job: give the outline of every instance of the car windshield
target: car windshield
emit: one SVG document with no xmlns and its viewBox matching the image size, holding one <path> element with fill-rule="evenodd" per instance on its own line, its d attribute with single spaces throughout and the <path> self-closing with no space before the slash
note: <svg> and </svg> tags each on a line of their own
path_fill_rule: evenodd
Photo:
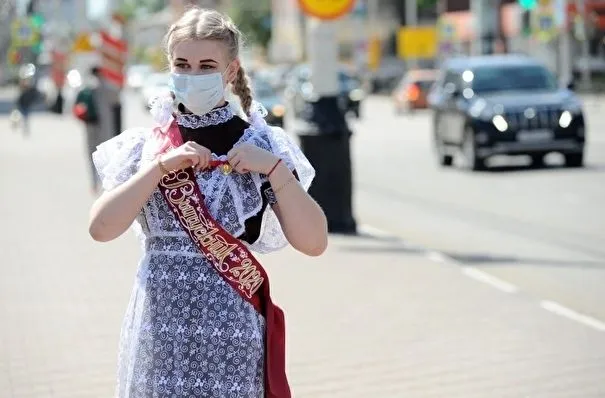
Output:
<svg viewBox="0 0 605 398">
<path fill-rule="evenodd" d="M 474 91 L 480 93 L 499 91 L 534 90 L 557 90 L 557 85 L 555 78 L 546 68 L 539 66 L 518 66 L 512 67 L 508 66 L 496 67 L 476 67 L 472 72 L 472 81 L 471 86 Z M 466 79 L 463 72 L 463 78 Z"/>
</svg>

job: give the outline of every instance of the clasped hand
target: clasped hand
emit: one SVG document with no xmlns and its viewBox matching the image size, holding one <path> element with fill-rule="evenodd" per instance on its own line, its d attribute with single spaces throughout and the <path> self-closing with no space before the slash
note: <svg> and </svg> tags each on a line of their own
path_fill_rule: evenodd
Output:
<svg viewBox="0 0 605 398">
<path fill-rule="evenodd" d="M 277 161 L 278 159 L 275 155 L 264 149 L 248 143 L 243 143 L 230 150 L 227 154 L 227 160 L 236 172 L 241 173 L 254 172 L 267 174 Z M 197 170 L 203 170 L 207 169 L 212 158 L 212 154 L 209 149 L 194 142 L 190 141 L 165 154 L 161 157 L 161 161 L 166 168 L 170 170 L 178 170 L 192 167 Z"/>
</svg>

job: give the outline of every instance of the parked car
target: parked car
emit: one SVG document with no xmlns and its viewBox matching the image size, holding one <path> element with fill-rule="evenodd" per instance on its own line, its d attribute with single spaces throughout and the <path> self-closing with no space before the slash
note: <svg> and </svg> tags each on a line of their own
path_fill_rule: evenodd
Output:
<svg viewBox="0 0 605 398">
<path fill-rule="evenodd" d="M 468 168 L 475 170 L 484 168 L 488 158 L 494 155 L 530 155 L 534 164 L 542 164 L 546 153 L 557 152 L 563 154 L 567 167 L 582 167 L 584 160 L 585 136 L 585 124 L 582 104 L 570 87 L 560 87 L 554 75 L 544 66 L 533 58 L 523 55 L 494 55 L 451 59 L 444 64 L 438 81 L 429 95 L 430 106 L 433 110 L 433 136 L 439 163 L 445 166 L 451 165 L 455 155 L 461 154 Z"/>
<path fill-rule="evenodd" d="M 294 117 L 300 117 L 306 109 L 309 103 L 317 100 L 317 94 L 311 82 L 311 71 L 308 65 L 304 64 L 298 66 L 290 73 L 285 92 L 284 94 L 286 99 L 288 111 L 293 113 Z M 361 114 L 361 104 L 365 96 L 365 92 L 361 79 L 353 73 L 345 66 L 341 66 L 338 76 L 340 90 L 339 97 L 339 103 L 343 112 L 353 114 L 356 118 L 360 118 Z"/>
<path fill-rule="evenodd" d="M 401 79 L 399 83 L 393 91 L 392 96 L 395 109 L 397 113 L 408 112 L 418 109 L 424 109 L 428 107 L 428 102 L 427 97 L 430 90 L 437 78 L 438 71 L 431 69 L 420 69 L 410 71 Z"/>
<path fill-rule="evenodd" d="M 268 113 L 265 119 L 268 124 L 276 126 L 283 127 L 284 125 L 285 106 L 283 104 L 283 99 L 272 85 L 271 82 L 257 75 L 252 81 L 252 89 L 254 94 L 254 98 L 266 108 Z"/>
</svg>

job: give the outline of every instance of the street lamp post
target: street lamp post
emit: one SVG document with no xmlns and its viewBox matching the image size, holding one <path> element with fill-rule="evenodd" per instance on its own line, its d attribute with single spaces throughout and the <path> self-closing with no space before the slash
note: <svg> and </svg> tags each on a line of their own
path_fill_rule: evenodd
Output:
<svg viewBox="0 0 605 398">
<path fill-rule="evenodd" d="M 338 47 L 335 22 L 307 17 L 307 53 L 311 71 L 310 83 L 314 97 L 306 104 L 307 108 L 302 117 L 302 123 L 298 124 L 295 132 L 299 136 L 302 150 L 316 170 L 316 177 L 309 191 L 310 194 L 324 210 L 328 221 L 328 229 L 332 233 L 356 234 L 356 223 L 352 213 L 352 169 L 350 155 L 350 140 L 351 132 L 343 110 L 339 104 L 340 86 L 338 76 Z"/>
</svg>

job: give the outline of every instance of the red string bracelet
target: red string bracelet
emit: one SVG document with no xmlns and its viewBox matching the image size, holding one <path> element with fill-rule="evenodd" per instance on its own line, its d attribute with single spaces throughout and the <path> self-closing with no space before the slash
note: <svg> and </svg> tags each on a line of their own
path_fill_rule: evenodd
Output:
<svg viewBox="0 0 605 398">
<path fill-rule="evenodd" d="M 281 162 L 282 162 L 282 159 L 280 158 L 271 169 L 268 173 L 267 176 L 268 179 L 270 176 Z"/>
</svg>

